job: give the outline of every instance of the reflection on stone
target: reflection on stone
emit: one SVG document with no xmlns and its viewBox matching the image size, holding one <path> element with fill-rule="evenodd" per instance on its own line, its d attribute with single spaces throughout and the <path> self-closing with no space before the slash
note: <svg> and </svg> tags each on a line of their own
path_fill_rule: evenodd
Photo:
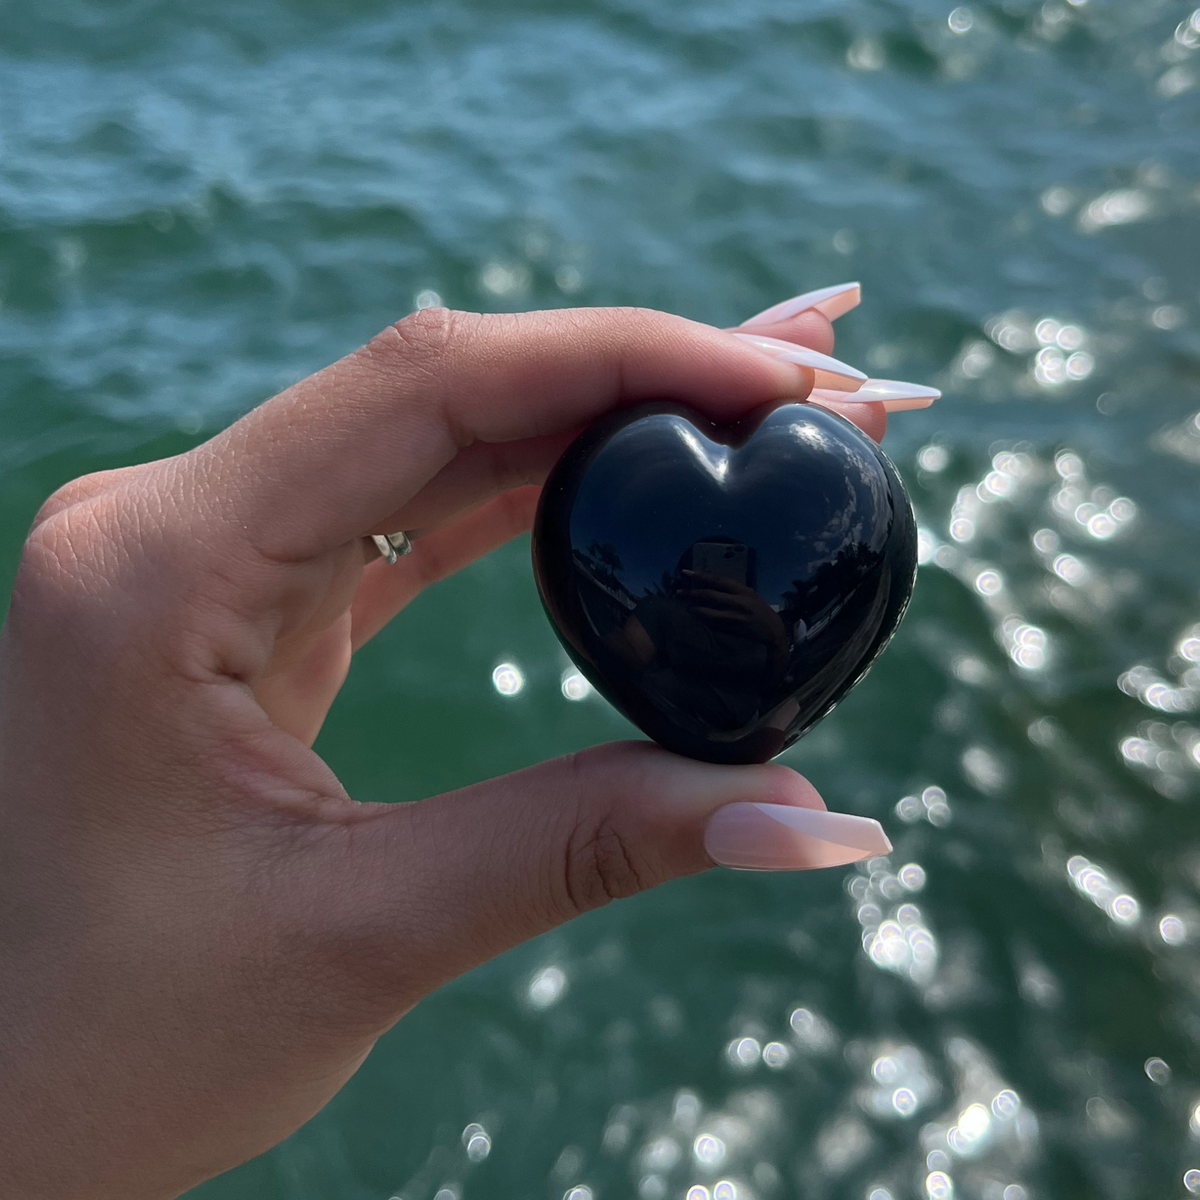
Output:
<svg viewBox="0 0 1200 1200">
<path fill-rule="evenodd" d="M 541 595 L 560 638 L 583 674 L 646 732 L 672 750 L 713 761 L 748 762 L 771 758 L 826 714 L 865 673 L 893 633 L 908 601 L 916 566 L 916 522 L 894 468 L 871 441 L 843 419 L 815 406 L 785 405 L 724 430 L 678 405 L 656 404 L 616 415 L 589 429 L 566 453 L 546 484 L 535 528 L 534 563 Z"/>
</svg>

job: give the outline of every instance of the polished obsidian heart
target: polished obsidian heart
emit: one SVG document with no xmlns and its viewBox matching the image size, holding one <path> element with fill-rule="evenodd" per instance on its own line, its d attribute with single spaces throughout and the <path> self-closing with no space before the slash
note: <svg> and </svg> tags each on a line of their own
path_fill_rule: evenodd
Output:
<svg viewBox="0 0 1200 1200">
<path fill-rule="evenodd" d="M 911 505 L 894 467 L 876 444 L 843 418 L 810 404 L 786 405 L 723 428 L 680 404 L 656 403 L 610 415 L 585 431 L 564 453 L 545 485 L 534 527 L 533 566 L 544 606 L 569 656 L 597 689 L 649 736 L 673 752 L 724 764 L 766 761 L 795 741 L 860 681 L 896 629 L 912 592 L 916 569 L 916 527 Z"/>
</svg>

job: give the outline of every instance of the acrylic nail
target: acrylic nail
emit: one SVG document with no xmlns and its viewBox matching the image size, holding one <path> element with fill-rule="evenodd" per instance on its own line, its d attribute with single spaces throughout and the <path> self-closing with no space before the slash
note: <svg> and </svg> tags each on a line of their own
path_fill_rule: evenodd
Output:
<svg viewBox="0 0 1200 1200">
<path fill-rule="evenodd" d="M 829 390 L 841 392 L 855 392 L 867 378 L 866 374 L 832 357 L 794 343 L 757 334 L 737 333 L 733 334 L 771 357 L 806 367 L 814 371 L 815 385 Z"/>
<path fill-rule="evenodd" d="M 811 400 L 866 402 L 882 403 L 888 412 L 895 412 L 929 407 L 942 395 L 938 389 L 923 385 L 891 380 L 867 379 L 851 396 L 828 388 L 814 388 L 810 396 Z"/>
<path fill-rule="evenodd" d="M 767 803 L 737 802 L 718 809 L 710 819 L 705 833 L 705 849 L 715 862 L 728 867 L 757 870 L 802 870 L 842 865 L 891 852 L 892 845 L 878 822 L 872 819 L 817 809 Z"/>
<path fill-rule="evenodd" d="M 743 322 L 742 326 L 777 323 L 811 309 L 819 312 L 832 322 L 858 305 L 861 300 L 861 285 L 857 282 L 849 282 L 807 292 L 773 305 Z"/>
</svg>

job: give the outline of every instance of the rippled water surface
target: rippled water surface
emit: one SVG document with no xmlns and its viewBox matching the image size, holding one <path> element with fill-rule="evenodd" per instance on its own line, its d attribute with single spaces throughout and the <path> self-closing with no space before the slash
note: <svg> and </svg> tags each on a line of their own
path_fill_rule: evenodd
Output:
<svg viewBox="0 0 1200 1200">
<path fill-rule="evenodd" d="M 0 8 L 0 568 L 9 580 L 26 523 L 49 489 L 79 472 L 179 451 L 420 303 L 487 309 L 636 302 L 726 324 L 799 290 L 860 277 L 865 305 L 839 323 L 839 354 L 884 376 L 936 382 L 947 395 L 934 409 L 895 418 L 887 446 L 909 484 L 923 529 L 920 585 L 901 632 L 867 682 L 784 759 L 809 773 L 833 806 L 879 817 L 897 848 L 860 869 L 801 876 L 711 873 L 611 907 L 492 963 L 429 1000 L 392 1032 L 329 1108 L 275 1152 L 196 1191 L 203 1198 L 771 1200 L 786 1197 L 908 1198 L 1167 1197 L 1200 1193 L 1200 312 L 1200 9 L 1160 0 L 977 3 L 673 0 L 197 3 L 48 1 Z M 319 746 L 360 799 L 414 798 L 630 731 L 599 699 L 563 694 L 564 659 L 537 605 L 523 540 L 423 597 L 361 656 Z"/>
</svg>

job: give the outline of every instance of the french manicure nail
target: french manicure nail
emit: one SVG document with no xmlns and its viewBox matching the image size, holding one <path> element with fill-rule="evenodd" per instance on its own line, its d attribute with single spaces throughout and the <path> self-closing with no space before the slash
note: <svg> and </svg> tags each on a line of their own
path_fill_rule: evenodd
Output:
<svg viewBox="0 0 1200 1200">
<path fill-rule="evenodd" d="M 742 325 L 777 323 L 810 309 L 815 309 L 832 322 L 858 305 L 861 300 L 861 288 L 859 282 L 849 282 L 807 292 L 776 304 L 744 321 Z"/>
<path fill-rule="evenodd" d="M 736 802 L 718 809 L 709 820 L 705 835 L 705 849 L 716 863 L 729 867 L 759 870 L 799 870 L 843 865 L 890 852 L 893 847 L 879 823 L 873 819 L 816 809 L 767 803 Z"/>
<path fill-rule="evenodd" d="M 851 396 L 829 388 L 815 388 L 809 398 L 817 400 L 864 402 L 882 402 L 887 411 L 891 412 L 930 407 L 942 394 L 935 388 L 901 381 L 868 379 Z"/>
<path fill-rule="evenodd" d="M 756 334 L 734 332 L 733 336 L 740 338 L 771 357 L 810 368 L 814 371 L 816 385 L 830 390 L 853 392 L 868 378 L 864 373 L 832 357 L 790 342 Z"/>
</svg>

